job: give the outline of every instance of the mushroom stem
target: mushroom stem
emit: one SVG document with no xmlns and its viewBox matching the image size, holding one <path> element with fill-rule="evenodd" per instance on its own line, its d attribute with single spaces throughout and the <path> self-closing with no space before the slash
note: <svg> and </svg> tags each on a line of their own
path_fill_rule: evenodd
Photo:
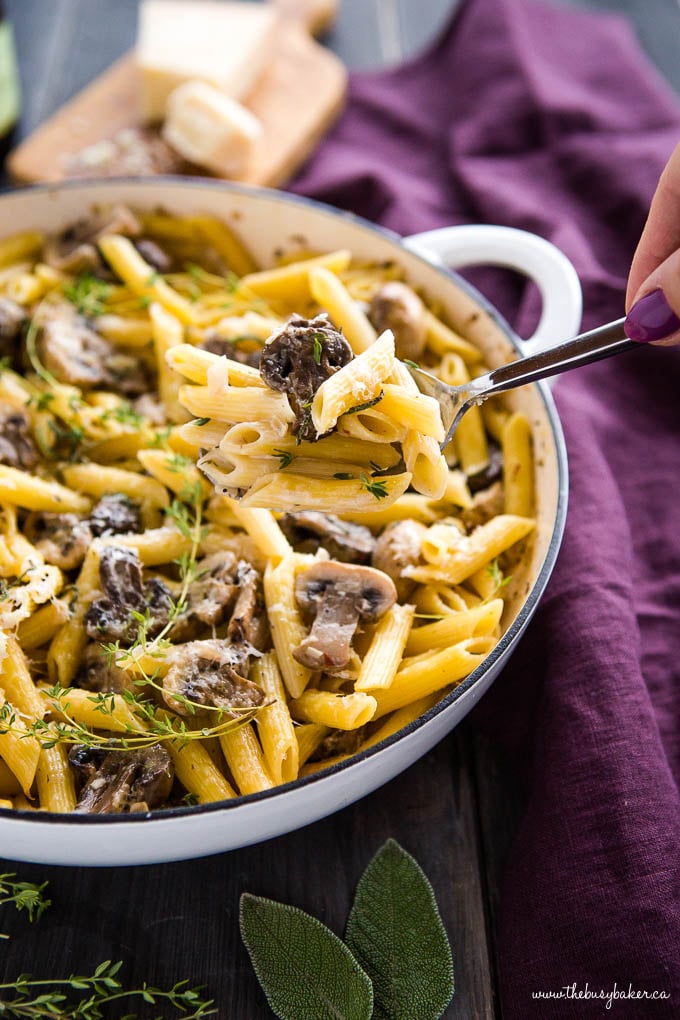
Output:
<svg viewBox="0 0 680 1020">
<path fill-rule="evenodd" d="M 350 660 L 351 643 L 361 615 L 355 597 L 329 586 L 319 597 L 317 613 L 310 632 L 293 651 L 294 659 L 313 670 L 335 670 L 344 668 Z"/>
</svg>

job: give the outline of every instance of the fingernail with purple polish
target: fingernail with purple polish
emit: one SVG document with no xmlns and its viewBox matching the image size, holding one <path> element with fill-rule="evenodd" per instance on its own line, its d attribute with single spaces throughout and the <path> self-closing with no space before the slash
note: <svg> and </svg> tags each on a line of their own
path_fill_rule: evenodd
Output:
<svg viewBox="0 0 680 1020">
<path fill-rule="evenodd" d="M 644 343 L 662 340 L 672 335 L 680 330 L 680 319 L 670 306 L 662 290 L 655 289 L 638 300 L 631 308 L 624 322 L 624 331 L 629 338 L 635 341 Z"/>
</svg>

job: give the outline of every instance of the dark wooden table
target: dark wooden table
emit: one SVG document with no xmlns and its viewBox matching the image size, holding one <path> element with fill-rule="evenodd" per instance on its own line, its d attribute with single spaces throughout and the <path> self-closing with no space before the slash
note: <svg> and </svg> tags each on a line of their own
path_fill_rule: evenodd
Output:
<svg viewBox="0 0 680 1020">
<path fill-rule="evenodd" d="M 0 861 L 0 870 L 17 870 L 25 880 L 50 882 L 51 908 L 33 928 L 11 910 L 3 909 L 0 930 L 11 933 L 11 941 L 2 943 L 1 973 L 6 981 L 29 969 L 43 978 L 87 970 L 103 959 L 123 959 L 126 978 L 166 986 L 183 977 L 205 985 L 218 1002 L 223 1020 L 264 1020 L 272 1015 L 252 971 L 238 931 L 238 898 L 246 890 L 300 906 L 342 934 L 356 882 L 370 858 L 387 837 L 394 837 L 417 858 L 432 881 L 453 946 L 457 991 L 446 1017 L 468 1020 L 501 1016 L 495 972 L 494 933 L 499 885 L 505 856 L 521 809 L 520 797 L 506 764 L 468 722 L 464 724 L 425 758 L 370 797 L 324 821 L 267 843 L 211 858 L 163 866 L 108 869 L 47 868 Z M 16 32 L 24 95 L 20 137 L 30 131 L 134 42 L 138 0 L 5 0 Z M 327 42 L 353 69 L 394 63 L 428 43 L 454 6 L 453 0 L 344 0 L 340 21 Z M 680 92 L 680 64 L 677 60 L 680 13 L 676 0 L 571 0 L 584 6 L 621 11 L 630 15 L 649 54 L 676 89 Z"/>
</svg>

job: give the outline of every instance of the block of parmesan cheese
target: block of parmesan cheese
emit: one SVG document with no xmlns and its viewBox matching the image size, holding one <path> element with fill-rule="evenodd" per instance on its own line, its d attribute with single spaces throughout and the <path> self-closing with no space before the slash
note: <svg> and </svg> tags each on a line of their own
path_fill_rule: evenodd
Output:
<svg viewBox="0 0 680 1020">
<path fill-rule="evenodd" d="M 194 80 L 182 84 L 170 94 L 166 107 L 166 115 L 162 130 L 163 137 L 184 158 L 208 169 L 220 176 L 234 178 L 242 176 L 249 167 L 262 134 L 262 124 L 253 114 L 238 102 L 208 83 Z"/>
<path fill-rule="evenodd" d="M 266 5 L 243 2 L 225 2 L 221 0 L 141 0 L 137 48 L 137 60 L 142 72 L 142 113 L 147 121 L 163 120 L 167 100 L 171 92 L 186 81 L 199 79 L 209 83 L 235 99 L 242 99 L 250 92 L 268 63 L 273 51 L 277 20 L 276 13 Z"/>
</svg>

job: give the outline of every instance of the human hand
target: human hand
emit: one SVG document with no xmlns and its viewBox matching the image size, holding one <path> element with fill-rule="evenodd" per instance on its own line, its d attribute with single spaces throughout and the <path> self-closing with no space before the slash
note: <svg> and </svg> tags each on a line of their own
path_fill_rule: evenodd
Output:
<svg viewBox="0 0 680 1020">
<path fill-rule="evenodd" d="M 637 341 L 671 345 L 680 343 L 680 143 L 675 149 L 661 177 L 652 201 L 649 214 L 631 265 L 626 296 L 626 318 L 624 328 L 630 338 Z"/>
</svg>

